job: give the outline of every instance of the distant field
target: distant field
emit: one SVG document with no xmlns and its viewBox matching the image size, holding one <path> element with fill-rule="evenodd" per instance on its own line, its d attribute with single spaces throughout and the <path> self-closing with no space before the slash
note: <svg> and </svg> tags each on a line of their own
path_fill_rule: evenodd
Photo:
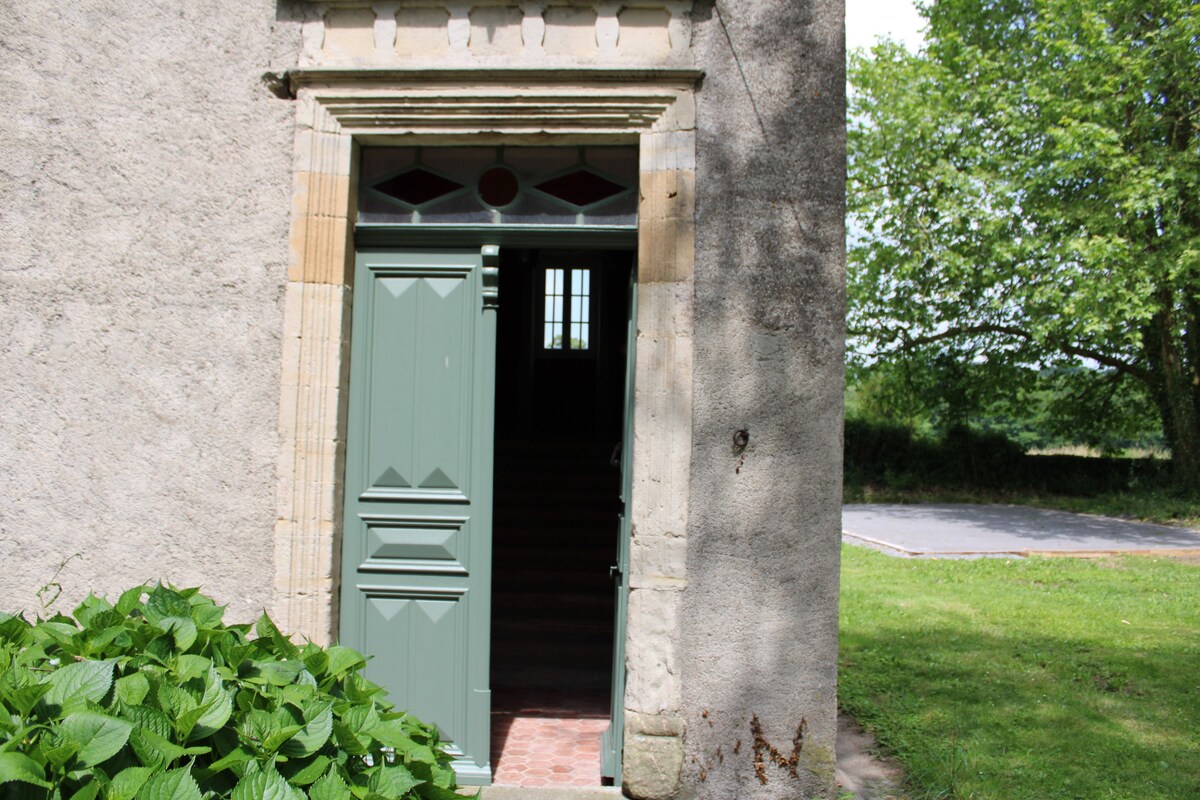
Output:
<svg viewBox="0 0 1200 800">
<path fill-rule="evenodd" d="M 1027 451 L 1029 455 L 1064 455 L 1095 458 L 1100 458 L 1104 456 L 1099 450 L 1082 445 L 1067 446 L 1046 448 L 1032 448 Z M 1144 458 L 1167 459 L 1170 455 L 1168 451 L 1146 448 L 1129 448 L 1119 455 L 1125 458 Z"/>
<path fill-rule="evenodd" d="M 1200 795 L 1200 565 L 1144 557 L 1098 560 L 1053 559 L 948 561 L 901 559 L 850 546 L 843 548 L 839 698 L 843 709 L 872 731 L 908 772 L 910 800 L 1179 800 Z"/>
</svg>

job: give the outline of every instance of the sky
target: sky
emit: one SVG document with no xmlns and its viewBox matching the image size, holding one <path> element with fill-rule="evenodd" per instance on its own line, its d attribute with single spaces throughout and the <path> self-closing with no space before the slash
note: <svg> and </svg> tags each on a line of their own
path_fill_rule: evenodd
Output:
<svg viewBox="0 0 1200 800">
<path fill-rule="evenodd" d="M 846 0 L 846 26 L 847 48 L 868 47 L 876 42 L 876 36 L 887 35 L 907 45 L 910 50 L 915 50 L 920 44 L 922 38 L 918 32 L 924 21 L 918 14 L 911 0 Z"/>
</svg>

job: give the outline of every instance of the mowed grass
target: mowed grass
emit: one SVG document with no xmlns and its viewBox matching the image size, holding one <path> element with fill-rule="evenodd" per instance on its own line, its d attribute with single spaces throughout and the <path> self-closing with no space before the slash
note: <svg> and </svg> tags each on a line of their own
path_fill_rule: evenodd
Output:
<svg viewBox="0 0 1200 800">
<path fill-rule="evenodd" d="M 1177 800 L 1200 797 L 1200 565 L 1154 558 L 925 560 L 896 558 L 858 547 L 843 547 L 839 695 L 842 708 L 870 730 L 907 771 L 909 797 L 973 800 Z"/>
</svg>

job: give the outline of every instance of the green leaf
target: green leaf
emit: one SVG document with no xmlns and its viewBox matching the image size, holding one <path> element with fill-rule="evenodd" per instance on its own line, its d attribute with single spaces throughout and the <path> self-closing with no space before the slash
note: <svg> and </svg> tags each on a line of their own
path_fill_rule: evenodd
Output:
<svg viewBox="0 0 1200 800">
<path fill-rule="evenodd" d="M 180 651 L 186 651 L 197 640 L 198 632 L 195 622 L 190 617 L 178 616 L 168 616 L 156 622 L 156 626 L 172 634 L 175 645 Z"/>
<path fill-rule="evenodd" d="M 324 677 L 329 668 L 330 660 L 327 652 L 317 646 L 309 643 L 300 657 L 309 673 L 319 680 Z"/>
<path fill-rule="evenodd" d="M 96 615 L 106 611 L 112 610 L 113 606 L 105 600 L 90 593 L 73 612 L 73 615 L 80 623 L 83 628 L 94 627 L 91 622 Z"/>
<path fill-rule="evenodd" d="M 281 769 L 291 785 L 302 786 L 311 784 L 323 775 L 332 761 L 328 756 L 318 755 L 306 763 L 299 759 L 292 759 Z"/>
<path fill-rule="evenodd" d="M 303 800 L 304 796 L 303 792 L 289 785 L 285 779 L 276 771 L 269 767 L 266 771 L 248 772 L 239 782 L 230 796 L 230 800 Z"/>
<path fill-rule="evenodd" d="M 137 728 L 130 734 L 129 741 L 135 753 L 144 765 L 160 769 L 181 758 L 188 755 L 203 755 L 211 752 L 211 747 L 205 746 L 198 746 L 185 748 L 175 744 L 151 730 L 143 728 Z"/>
<path fill-rule="evenodd" d="M 212 602 L 198 603 L 193 602 L 191 614 L 192 618 L 196 623 L 198 628 L 209 630 L 219 628 L 225 610 L 225 606 L 219 606 Z"/>
<path fill-rule="evenodd" d="M 247 682 L 283 686 L 293 683 L 304 668 L 303 663 L 298 661 L 265 661 L 257 660 L 251 662 L 248 668 L 244 671 L 242 676 Z"/>
<path fill-rule="evenodd" d="M 300 655 L 300 651 L 273 623 L 265 613 L 257 621 L 255 629 L 257 634 L 260 638 L 269 640 L 274 646 L 277 652 L 285 658 L 293 660 L 298 659 Z"/>
<path fill-rule="evenodd" d="M 41 742 L 39 748 L 42 757 L 48 766 L 54 770 L 61 771 L 74 758 L 80 747 L 79 743 L 63 734 L 57 729 L 53 729 Z"/>
<path fill-rule="evenodd" d="M 371 791 L 388 797 L 401 798 L 412 789 L 423 782 L 417 778 L 402 764 L 384 764 L 379 766 L 370 779 L 368 787 Z"/>
<path fill-rule="evenodd" d="M 182 683 L 195 678 L 205 677 L 213 667 L 213 663 L 211 659 L 201 655 L 191 654 L 183 654 L 176 659 L 174 665 L 174 672 L 177 680 Z"/>
<path fill-rule="evenodd" d="M 360 704 L 348 708 L 342 715 L 341 722 L 356 734 L 368 734 L 380 723 L 380 718 L 374 706 L 369 704 Z"/>
<path fill-rule="evenodd" d="M 233 709 L 232 692 L 226 690 L 219 675 L 210 663 L 206 679 L 205 690 L 200 702 L 203 710 L 196 719 L 194 725 L 188 735 L 189 741 L 209 736 L 224 727 L 231 717 Z"/>
<path fill-rule="evenodd" d="M 398 753 L 415 760 L 427 763 L 437 763 L 430 749 L 413 741 L 403 721 L 399 719 L 382 721 L 371 729 L 370 735 L 383 745 L 392 748 Z"/>
<path fill-rule="evenodd" d="M 188 768 L 179 768 L 149 778 L 136 795 L 136 800 L 203 800 L 199 789 Z"/>
<path fill-rule="evenodd" d="M 116 679 L 115 684 L 115 696 L 122 704 L 133 706 L 140 705 L 149 693 L 150 689 L 149 680 L 139 672 Z"/>
<path fill-rule="evenodd" d="M 114 776 L 108 788 L 105 800 L 133 800 L 138 791 L 155 772 L 151 767 L 129 767 Z"/>
<path fill-rule="evenodd" d="M 328 671 L 330 675 L 337 677 L 366 665 L 366 658 L 358 652 L 348 647 L 335 645 L 327 649 L 328 661 Z"/>
<path fill-rule="evenodd" d="M 120 597 L 114 608 L 124 616 L 129 616 L 139 605 L 141 601 L 141 597 L 146 591 L 145 586 L 137 586 L 123 592 Z"/>
<path fill-rule="evenodd" d="M 244 745 L 238 745 L 237 747 L 207 767 L 207 773 L 214 774 L 253 761 L 256 754 Z"/>
<path fill-rule="evenodd" d="M 157 697 L 160 708 L 174 720 L 195 709 L 198 705 L 195 699 L 186 691 L 167 682 L 163 682 L 158 688 Z"/>
<path fill-rule="evenodd" d="M 297 725 L 287 725 L 275 731 L 264 740 L 261 745 L 264 750 L 269 753 L 274 753 L 286 742 L 294 736 L 301 730 L 301 726 Z"/>
<path fill-rule="evenodd" d="M 75 638 L 80 635 L 80 631 L 74 623 L 52 620 L 39 622 L 32 630 L 33 637 L 43 642 L 49 640 L 73 653 Z"/>
<path fill-rule="evenodd" d="M 52 687 L 48 684 L 34 684 L 11 688 L 0 688 L 0 697 L 22 716 L 29 716 L 38 702 Z M 10 669 L 10 673 L 25 669 L 24 667 L 14 667 Z"/>
<path fill-rule="evenodd" d="M 151 730 L 160 737 L 166 739 L 170 737 L 173 729 L 170 719 L 162 712 L 155 708 L 144 706 L 129 706 L 121 709 L 119 716 L 133 723 L 139 728 Z"/>
<path fill-rule="evenodd" d="M 69 715 L 63 721 L 61 727 L 64 734 L 79 745 L 77 756 L 78 761 L 85 766 L 93 766 L 101 763 L 118 753 L 128 740 L 134 726 L 125 720 L 89 712 L 82 712 Z"/>
<path fill-rule="evenodd" d="M 335 771 L 331 770 L 324 776 L 313 783 L 309 790 L 309 800 L 351 800 L 352 795 L 349 789 Z"/>
<path fill-rule="evenodd" d="M 280 752 L 286 755 L 296 757 L 306 757 L 318 751 L 330 738 L 333 732 L 332 701 L 313 705 L 305 709 L 304 717 L 308 721 L 301 730 L 280 748 Z"/>
<path fill-rule="evenodd" d="M 74 701 L 86 700 L 98 703 L 106 696 L 113 683 L 113 661 L 81 661 L 64 666 L 49 675 L 46 681 L 50 687 L 43 700 L 48 704 L 63 707 Z"/>
<path fill-rule="evenodd" d="M 101 786 L 99 780 L 93 780 L 83 786 L 71 796 L 70 800 L 94 800 L 98 797 Z"/>
<path fill-rule="evenodd" d="M 32 638 L 32 628 L 23 616 L 0 612 L 0 642 L 10 642 L 19 647 L 25 646 Z"/>
<path fill-rule="evenodd" d="M 28 756 L 20 753 L 0 753 L 0 784 L 15 781 L 22 782 L 45 788 L 51 788 L 51 784 L 45 780 L 45 774 L 42 766 Z"/>
<path fill-rule="evenodd" d="M 144 609 L 147 620 L 156 625 L 169 618 L 191 618 L 191 605 L 183 595 L 160 584 L 151 591 L 145 603 Z"/>
</svg>

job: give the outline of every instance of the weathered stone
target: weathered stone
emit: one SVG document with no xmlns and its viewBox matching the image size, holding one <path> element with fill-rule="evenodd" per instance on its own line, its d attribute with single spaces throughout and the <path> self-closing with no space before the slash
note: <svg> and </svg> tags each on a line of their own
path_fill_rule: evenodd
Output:
<svg viewBox="0 0 1200 800">
<path fill-rule="evenodd" d="M 700 5 L 693 48 L 707 75 L 697 98 L 697 138 L 694 404 L 687 587 L 681 610 L 680 663 L 687 728 L 684 779 L 689 799 L 791 800 L 832 796 L 834 787 L 829 755 L 834 749 L 837 627 L 840 443 L 843 348 L 843 77 L 842 3 L 777 0 L 726 0 Z M 804 732 L 795 774 L 771 765 L 760 779 L 755 767 L 756 735 L 788 757 L 800 726 Z M 735 446 L 733 434 L 748 429 L 748 446 Z"/>
<path fill-rule="evenodd" d="M 622 786 L 627 795 L 635 800 L 671 800 L 678 796 L 680 787 L 679 777 L 683 765 L 684 751 L 681 739 L 674 736 L 653 736 L 641 734 L 634 734 L 625 740 Z"/>
<path fill-rule="evenodd" d="M 673 714 L 645 714 L 626 710 L 626 731 L 628 735 L 642 734 L 652 736 L 683 737 L 685 726 L 682 718 Z"/>
</svg>

